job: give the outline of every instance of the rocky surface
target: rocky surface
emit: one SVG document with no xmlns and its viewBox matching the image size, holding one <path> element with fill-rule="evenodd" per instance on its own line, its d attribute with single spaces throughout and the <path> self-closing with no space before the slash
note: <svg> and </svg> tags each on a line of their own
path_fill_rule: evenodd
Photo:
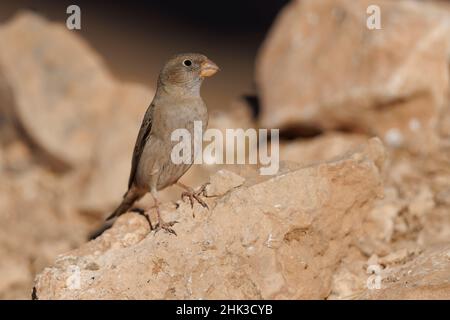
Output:
<svg viewBox="0 0 450 320">
<path fill-rule="evenodd" d="M 46 265 L 52 262 L 57 254 L 73 249 L 86 240 L 86 232 L 89 228 L 88 221 L 80 217 L 74 209 L 74 204 L 72 195 L 77 185 L 75 176 L 59 177 L 36 164 L 27 145 L 17 141 L 1 148 L 0 159 L 0 174 L 2 181 L 0 187 L 0 299 L 30 299 L 30 287 L 36 273 L 41 271 Z"/>
<path fill-rule="evenodd" d="M 418 256 L 414 256 L 414 252 L 409 252 L 405 250 L 391 254 L 383 259 L 372 262 L 388 267 L 379 273 L 380 279 L 380 288 L 377 290 L 367 290 L 358 296 L 359 299 L 429 299 L 450 300 L 450 245 L 429 249 Z"/>
<path fill-rule="evenodd" d="M 284 173 L 258 184 L 232 189 L 235 184 L 228 184 L 230 175 L 219 173 L 210 181 L 213 190 L 229 185 L 229 193 L 210 202 L 211 211 L 195 207 L 195 219 L 192 218 L 191 209 L 186 203 L 175 210 L 166 207 L 165 215 L 180 222 L 175 227 L 178 237 L 162 232 L 148 234 L 147 220 L 133 213 L 121 217 L 116 225 L 99 238 L 76 250 L 59 257 L 53 266 L 44 270 L 36 279 L 35 292 L 39 299 L 159 299 L 167 298 L 189 299 L 222 299 L 229 298 L 254 299 L 258 298 L 271 299 L 325 298 L 330 293 L 333 266 L 345 255 L 349 245 L 355 241 L 361 224 L 373 201 L 382 191 L 380 168 L 384 160 L 384 149 L 378 139 L 372 139 L 364 148 L 339 160 Z M 75 275 L 73 270 L 77 270 L 79 279 L 78 288 L 68 285 Z"/>
<path fill-rule="evenodd" d="M 206 186 L 205 191 L 205 195 L 209 197 L 222 196 L 226 194 L 227 192 L 244 184 L 245 179 L 237 174 L 226 170 L 220 170 L 210 177 L 210 183 Z"/>
<path fill-rule="evenodd" d="M 308 165 L 316 162 L 327 161 L 340 156 L 345 153 L 350 151 L 367 140 L 366 136 L 359 134 L 347 134 L 333 132 L 335 133 L 324 134 L 313 139 L 306 139 L 294 141 L 283 141 L 280 147 L 280 158 L 286 161 L 292 161 L 304 165 Z"/>
<path fill-rule="evenodd" d="M 437 147 L 436 127 L 442 111 L 446 107 L 449 82 L 448 71 L 450 11 L 439 9 L 433 3 L 418 1 L 377 1 L 381 11 L 381 30 L 371 30 L 366 27 L 366 10 L 373 2 L 369 1 L 337 0 L 294 0 L 282 11 L 265 41 L 258 57 L 256 78 L 260 93 L 262 107 L 261 124 L 265 127 L 290 129 L 305 125 L 328 129 L 343 129 L 362 132 L 380 136 L 391 147 L 406 147 L 414 151 L 427 152 Z"/>
</svg>

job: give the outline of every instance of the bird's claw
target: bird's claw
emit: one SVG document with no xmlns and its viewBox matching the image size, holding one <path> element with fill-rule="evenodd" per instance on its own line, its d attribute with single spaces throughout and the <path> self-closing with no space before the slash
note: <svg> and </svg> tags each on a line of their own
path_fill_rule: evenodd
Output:
<svg viewBox="0 0 450 320">
<path fill-rule="evenodd" d="M 182 199 L 183 199 L 188 196 L 191 206 L 192 209 L 194 205 L 195 200 L 196 201 L 203 207 L 209 209 L 208 204 L 207 206 L 206 202 L 199 196 L 204 195 L 206 186 L 209 184 L 207 183 L 202 185 L 198 191 L 196 191 L 191 188 L 190 190 L 186 191 L 181 194 Z"/>
<path fill-rule="evenodd" d="M 177 234 L 171 227 L 177 223 L 179 222 L 177 221 L 165 222 L 161 220 L 157 223 L 157 224 L 155 228 L 153 230 L 155 231 L 155 235 L 158 231 L 163 230 L 168 233 L 177 236 Z"/>
</svg>

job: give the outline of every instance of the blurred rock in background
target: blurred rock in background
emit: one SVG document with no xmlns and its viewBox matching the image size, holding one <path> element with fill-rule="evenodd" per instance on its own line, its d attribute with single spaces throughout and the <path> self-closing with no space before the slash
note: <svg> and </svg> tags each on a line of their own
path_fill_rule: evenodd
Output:
<svg viewBox="0 0 450 320">
<path fill-rule="evenodd" d="M 169 11 L 180 2 L 155 2 L 161 16 L 148 9 L 149 18 L 137 13 L 135 23 L 123 23 L 125 30 L 117 30 L 119 24 L 103 20 L 93 4 L 81 4 L 88 25 L 80 33 L 65 29 L 65 1 L 56 5 L 50 20 L 37 13 L 20 12 L 0 24 L 0 62 L 0 298 L 30 298 L 34 280 L 34 298 L 318 298 L 339 299 L 362 298 L 449 298 L 450 242 L 450 189 L 449 12 L 448 3 L 431 1 L 380 1 L 382 30 L 367 30 L 365 18 L 368 1 L 292 0 L 277 17 L 254 62 L 256 48 L 280 3 L 267 7 L 269 16 L 252 1 L 242 6 L 243 12 L 257 12 L 252 28 L 238 14 L 234 28 L 226 20 L 206 18 L 216 36 L 200 32 L 202 12 L 191 8 L 181 15 Z M 165 217 L 181 221 L 175 227 L 178 238 L 161 232 L 151 236 L 145 219 L 131 212 L 121 217 L 113 227 L 94 241 L 86 242 L 90 232 L 100 226 L 105 216 L 116 206 L 125 191 L 133 147 L 143 114 L 152 99 L 157 72 L 171 51 L 206 51 L 224 70 L 202 90 L 211 109 L 209 127 L 224 131 L 228 128 L 281 128 L 280 173 L 274 177 L 259 176 L 256 165 L 195 165 L 181 180 L 194 187 L 211 180 L 208 196 L 209 211 L 178 200 L 181 192 L 176 186 L 163 191 Z M 375 265 L 381 277 L 381 291 L 369 290 L 367 284 Z M 69 287 L 74 268 L 80 271 L 81 287 L 75 290 Z M 131 17 L 131 13 L 112 5 L 112 16 Z M 152 28 L 140 30 L 145 17 Z M 52 8 L 45 0 L 39 9 Z M 148 196 L 139 205 L 151 205 Z M 253 88 L 253 63 L 257 88 Z M 247 151 L 258 146 L 246 144 Z"/>
<path fill-rule="evenodd" d="M 36 150 L 45 157 L 44 162 L 54 164 L 54 169 L 69 169 L 85 165 L 91 160 L 99 123 L 103 122 L 102 118 L 111 114 L 108 110 L 115 87 L 114 79 L 106 69 L 100 57 L 80 38 L 73 33 L 69 32 L 63 24 L 50 24 L 43 18 L 30 13 L 21 13 L 15 17 L 13 21 L 4 25 L 0 30 L 1 40 L 9 45 L 4 46 L 0 52 L 1 72 L 5 87 L 3 91 L 11 90 L 12 101 L 2 104 L 2 109 L 5 109 L 13 122 L 29 140 Z"/>
<path fill-rule="evenodd" d="M 391 147 L 403 146 L 415 151 L 427 152 L 436 147 L 438 120 L 446 107 L 449 83 L 448 70 L 448 59 L 450 52 L 450 11 L 439 9 L 432 4 L 412 1 L 378 1 L 381 11 L 382 30 L 372 30 L 365 27 L 367 17 L 365 13 L 372 1 L 330 0 L 326 1 L 298 0 L 290 3 L 279 16 L 263 45 L 258 58 L 256 81 L 259 85 L 262 110 L 261 121 L 262 126 L 278 128 L 292 128 L 303 125 L 315 125 L 322 129 L 339 129 L 356 131 L 379 136 Z"/>
</svg>

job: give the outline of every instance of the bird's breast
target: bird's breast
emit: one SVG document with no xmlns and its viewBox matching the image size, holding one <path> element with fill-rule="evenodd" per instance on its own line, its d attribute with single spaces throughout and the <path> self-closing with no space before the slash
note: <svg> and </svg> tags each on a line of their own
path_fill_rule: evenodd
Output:
<svg viewBox="0 0 450 320">
<path fill-rule="evenodd" d="M 194 122 L 197 121 L 201 122 L 202 132 L 207 128 L 208 116 L 206 107 L 201 99 L 197 101 L 187 101 L 184 103 L 174 104 L 159 108 L 156 109 L 154 122 L 153 124 L 152 131 L 162 139 L 170 142 L 172 133 L 176 130 L 188 130 L 189 134 L 194 134 Z"/>
</svg>

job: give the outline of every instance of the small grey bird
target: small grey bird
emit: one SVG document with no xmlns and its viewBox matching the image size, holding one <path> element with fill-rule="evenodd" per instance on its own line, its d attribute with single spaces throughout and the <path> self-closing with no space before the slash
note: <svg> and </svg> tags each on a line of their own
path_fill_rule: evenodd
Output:
<svg viewBox="0 0 450 320">
<path fill-rule="evenodd" d="M 194 121 L 202 121 L 203 131 L 207 128 L 208 117 L 207 108 L 200 95 L 200 89 L 204 78 L 214 75 L 220 68 L 203 54 L 191 53 L 177 55 L 168 60 L 160 73 L 154 98 L 146 112 L 136 141 L 132 159 L 132 163 L 128 186 L 128 190 L 125 194 L 121 203 L 118 207 L 106 220 L 114 218 L 128 211 L 136 201 L 143 197 L 147 192 L 151 192 L 158 217 L 156 230 L 163 229 L 168 232 L 175 234 L 174 230 L 171 228 L 175 222 L 163 222 L 159 208 L 158 191 L 176 183 L 187 191 L 182 193 L 182 198 L 189 197 L 192 206 L 195 199 L 202 205 L 207 206 L 200 197 L 204 187 L 196 191 L 178 181 L 193 163 L 193 151 L 191 164 L 174 164 L 171 159 L 171 151 L 178 141 L 171 141 L 171 134 L 175 129 L 186 128 L 193 138 L 194 127 Z"/>
</svg>

